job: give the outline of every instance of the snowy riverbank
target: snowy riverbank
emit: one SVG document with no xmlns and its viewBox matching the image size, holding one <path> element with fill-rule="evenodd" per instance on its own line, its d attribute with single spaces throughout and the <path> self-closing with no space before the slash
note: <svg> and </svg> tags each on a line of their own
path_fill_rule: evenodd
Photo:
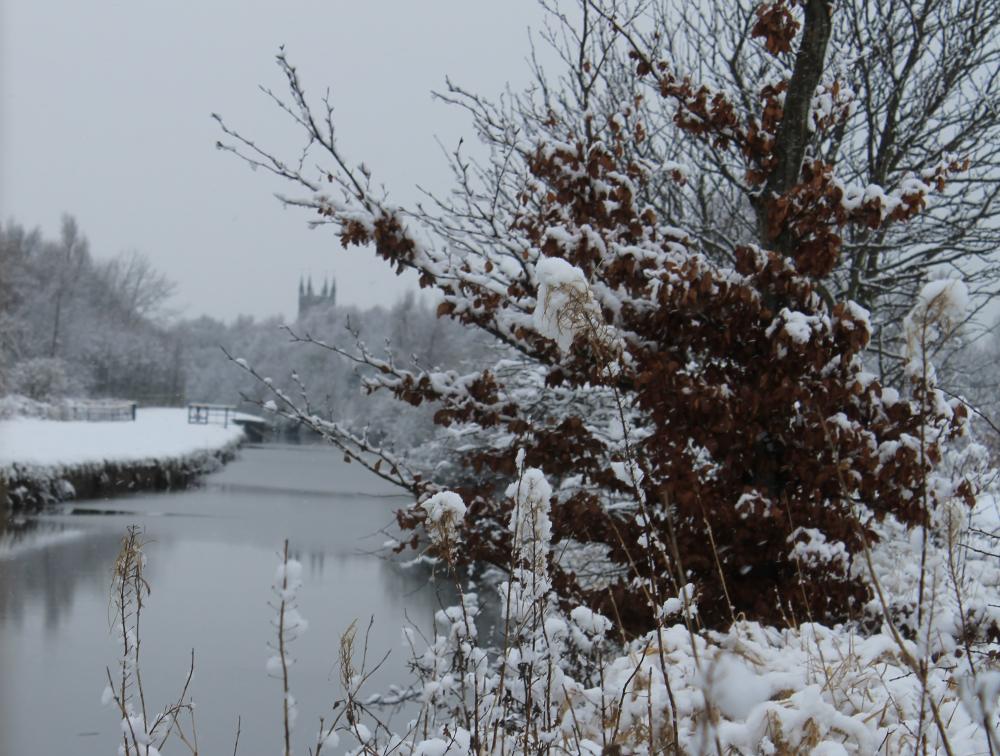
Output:
<svg viewBox="0 0 1000 756">
<path fill-rule="evenodd" d="M 186 409 L 148 408 L 138 410 L 135 422 L 62 422 L 24 417 L 0 421 L 0 507 L 23 508 L 76 497 L 87 498 L 137 490 L 158 490 L 184 487 L 198 476 L 214 469 L 232 457 L 243 436 L 243 430 L 237 425 L 188 425 Z"/>
</svg>

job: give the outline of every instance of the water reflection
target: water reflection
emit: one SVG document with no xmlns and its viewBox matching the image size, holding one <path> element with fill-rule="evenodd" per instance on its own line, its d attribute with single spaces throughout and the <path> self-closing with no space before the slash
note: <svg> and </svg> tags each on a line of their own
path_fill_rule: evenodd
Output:
<svg viewBox="0 0 1000 756">
<path fill-rule="evenodd" d="M 425 570 L 404 570 L 377 555 L 395 508 L 407 502 L 390 487 L 321 448 L 274 448 L 245 449 L 240 459 L 207 480 L 202 488 L 175 494 L 139 495 L 98 502 L 78 502 L 36 518 L 9 523 L 0 536 L 0 754 L 111 752 L 117 745 L 115 715 L 99 704 L 107 665 L 113 665 L 118 651 L 108 627 L 110 569 L 126 525 L 137 522 L 145 529 L 152 593 L 143 622 L 144 670 L 148 697 L 162 704 L 177 694 L 192 646 L 196 648 L 195 699 L 198 703 L 198 734 L 203 753 L 231 752 L 236 716 L 242 716 L 240 755 L 277 752 L 281 691 L 262 671 L 272 630 L 269 588 L 282 538 L 287 537 L 306 570 L 299 604 L 311 627 L 291 651 L 301 662 L 293 668 L 294 693 L 300 702 L 302 747 L 317 720 L 339 694 L 335 666 L 338 636 L 356 618 L 363 627 L 375 616 L 370 644 L 374 657 L 391 650 L 390 660 L 371 681 L 372 692 L 407 680 L 400 631 L 408 616 L 425 627 L 439 603 Z"/>
<path fill-rule="evenodd" d="M 110 565 L 106 560 L 106 553 L 114 553 L 119 538 L 116 534 L 78 528 L 65 523 L 33 520 L 13 521 L 0 536 L 0 621 L 9 632 L 8 626 L 21 627 L 29 607 L 37 606 L 47 633 L 57 633 L 71 613 L 74 596 L 80 591 L 107 590 L 110 578 Z"/>
</svg>

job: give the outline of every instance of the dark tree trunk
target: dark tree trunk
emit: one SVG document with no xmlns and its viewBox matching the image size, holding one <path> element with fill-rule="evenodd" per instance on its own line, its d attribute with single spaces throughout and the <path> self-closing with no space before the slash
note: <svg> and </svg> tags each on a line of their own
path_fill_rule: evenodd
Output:
<svg viewBox="0 0 1000 756">
<path fill-rule="evenodd" d="M 805 17 L 802 38 L 784 102 L 782 119 L 776 137 L 774 152 L 777 163 L 770 175 L 756 206 L 759 242 L 763 247 L 789 254 L 790 239 L 779 233 L 775 238 L 771 224 L 771 211 L 774 200 L 784 194 L 798 183 L 805 151 L 810 137 L 809 120 L 812 99 L 822 76 L 826 51 L 832 28 L 832 0 L 808 0 L 805 5 Z"/>
</svg>

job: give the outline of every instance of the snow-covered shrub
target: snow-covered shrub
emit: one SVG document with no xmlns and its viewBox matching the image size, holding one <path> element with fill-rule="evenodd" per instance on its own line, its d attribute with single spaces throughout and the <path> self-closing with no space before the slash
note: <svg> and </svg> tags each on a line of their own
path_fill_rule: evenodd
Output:
<svg viewBox="0 0 1000 756">
<path fill-rule="evenodd" d="M 1000 570 L 985 547 L 993 540 L 983 525 L 996 521 L 995 503 L 988 499 L 975 511 L 966 543 L 971 557 L 962 569 L 976 577 L 966 586 L 972 593 L 953 593 L 942 571 L 930 567 L 938 576 L 929 644 L 900 638 L 888 625 L 862 636 L 855 625 L 828 626 L 805 622 L 786 630 L 740 620 L 724 631 L 696 630 L 693 585 L 665 601 L 660 628 L 625 643 L 611 641 L 612 622 L 584 607 L 561 608 L 549 584 L 551 487 L 538 469 L 522 470 L 508 491 L 514 513 L 508 525 L 513 537 L 511 578 L 499 585 L 501 616 L 495 647 L 488 647 L 475 622 L 482 597 L 464 591 L 462 604 L 437 611 L 433 637 L 423 646 L 414 630 L 405 632 L 418 682 L 408 688 L 421 707 L 418 716 L 394 732 L 369 726 L 339 725 L 332 730 L 350 754 L 663 754 L 840 754 L 985 753 L 999 745 L 997 668 Z M 872 563 L 892 604 L 915 591 L 921 579 L 920 540 L 889 520 L 878 527 L 883 538 L 872 546 Z M 995 629 L 969 645 L 959 613 L 965 595 L 967 612 L 978 613 Z M 947 543 L 931 543 L 929 562 L 940 567 L 948 561 Z"/>
<path fill-rule="evenodd" d="M 561 603 L 552 587 L 552 488 L 541 470 L 523 467 L 523 455 L 517 455 L 518 477 L 509 487 L 510 577 L 495 586 L 463 587 L 454 556 L 461 547 L 454 525 L 466 511 L 456 493 L 444 491 L 424 503 L 439 539 L 435 544 L 458 588 L 459 602 L 436 612 L 431 634 L 404 629 L 414 679 L 381 696 L 362 690 L 369 670 L 357 667 L 354 624 L 340 638 L 339 663 L 343 696 L 306 746 L 311 753 L 377 756 L 614 754 L 839 754 L 986 753 L 999 747 L 1000 569 L 990 549 L 998 517 L 994 500 L 986 496 L 963 529 L 962 585 L 953 584 L 949 564 L 953 545 L 943 538 L 925 541 L 889 517 L 877 527 L 880 537 L 867 554 L 880 594 L 892 608 L 914 602 L 923 584 L 928 618 L 902 638 L 893 611 L 883 614 L 883 626 L 861 635 L 857 624 L 830 626 L 805 621 L 784 630 L 740 619 L 723 631 L 698 628 L 696 588 L 690 583 L 662 603 L 657 629 L 628 640 L 615 633 L 611 620 L 585 607 Z M 155 756 L 187 707 L 185 700 L 150 721 L 139 707 L 137 619 L 147 592 L 141 541 L 131 529 L 117 563 L 113 597 L 124 647 L 119 675 L 105 694 L 120 709 L 125 735 L 122 753 Z M 307 626 L 296 606 L 302 566 L 290 557 L 286 541 L 274 582 L 276 639 L 266 671 L 280 680 L 285 756 L 301 752 L 302 726 L 297 727 L 290 642 Z M 376 706 L 409 701 L 418 708 L 406 722 L 384 722 Z M 489 633 L 477 624 L 484 601 L 500 608 L 499 627 Z M 805 533 L 800 559 L 828 546 L 816 534 Z M 970 634 L 973 620 L 983 632 Z"/>
<path fill-rule="evenodd" d="M 15 417 L 30 417 L 51 418 L 56 408 L 53 404 L 38 401 L 19 394 L 10 394 L 0 397 L 0 419 L 7 419 Z"/>
<path fill-rule="evenodd" d="M 23 360 L 14 364 L 9 373 L 7 382 L 12 393 L 24 395 L 30 399 L 40 401 L 48 401 L 67 396 L 78 396 L 83 394 L 83 383 L 73 374 L 69 365 L 60 358 L 37 357 Z"/>
</svg>

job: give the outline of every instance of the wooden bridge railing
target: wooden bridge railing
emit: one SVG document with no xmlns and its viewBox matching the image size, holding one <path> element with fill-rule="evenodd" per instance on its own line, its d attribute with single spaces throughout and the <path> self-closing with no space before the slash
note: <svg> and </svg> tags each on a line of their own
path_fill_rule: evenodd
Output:
<svg viewBox="0 0 1000 756">
<path fill-rule="evenodd" d="M 208 424 L 211 422 L 221 422 L 224 427 L 228 427 L 229 420 L 235 415 L 236 410 L 235 406 L 214 404 L 196 403 L 190 403 L 187 407 L 189 424 Z"/>
</svg>

